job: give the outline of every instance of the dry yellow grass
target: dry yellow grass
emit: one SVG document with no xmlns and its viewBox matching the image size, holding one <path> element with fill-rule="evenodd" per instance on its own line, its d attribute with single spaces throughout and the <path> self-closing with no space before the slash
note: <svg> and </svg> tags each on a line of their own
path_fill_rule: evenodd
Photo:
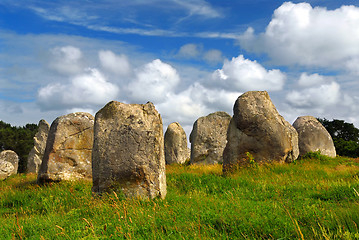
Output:
<svg viewBox="0 0 359 240">
<path fill-rule="evenodd" d="M 169 174 L 181 174 L 186 173 L 202 175 L 203 174 L 209 174 L 222 175 L 222 165 L 218 164 L 208 165 L 191 165 L 187 166 L 175 164 L 173 165 L 166 165 L 166 173 Z"/>
</svg>

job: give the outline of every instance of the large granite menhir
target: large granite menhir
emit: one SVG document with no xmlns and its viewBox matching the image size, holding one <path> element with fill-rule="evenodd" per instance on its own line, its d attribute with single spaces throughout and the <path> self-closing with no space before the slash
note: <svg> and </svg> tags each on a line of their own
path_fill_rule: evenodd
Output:
<svg viewBox="0 0 359 240">
<path fill-rule="evenodd" d="M 91 157 L 93 142 L 93 135 L 94 117 L 88 113 L 78 112 L 59 117 L 51 124 L 47 140 L 46 147 L 42 162 L 38 174 L 38 182 L 40 183 L 53 181 L 72 180 L 83 178 L 88 179 L 92 179 Z"/>
<path fill-rule="evenodd" d="M 229 127 L 227 137 L 227 144 L 223 156 L 224 160 L 223 165 L 223 171 L 225 174 L 234 170 L 236 167 L 250 164 L 250 161 L 254 161 L 260 164 L 265 163 L 277 162 L 282 163 L 294 161 L 299 156 L 298 141 L 298 135 L 296 130 L 279 114 L 266 91 L 253 91 L 245 93 L 238 97 L 233 108 L 234 114 Z"/>
<path fill-rule="evenodd" d="M 228 113 L 224 112 L 215 112 L 203 117 L 198 118 L 193 126 L 190 136 L 191 148 L 191 157 L 190 164 L 215 164 L 223 162 L 223 151 L 226 145 L 227 140 L 226 138 L 227 132 L 231 117 Z"/>
<path fill-rule="evenodd" d="M 112 101 L 96 113 L 95 119 L 94 136 L 94 142 L 92 158 L 93 178 L 93 184 L 92 191 L 100 194 L 105 192 L 114 191 L 124 195 L 125 197 L 151 199 L 158 196 L 164 198 L 166 194 L 166 181 L 165 168 L 164 145 L 162 119 L 152 103 L 142 104 L 128 104 Z"/>
<path fill-rule="evenodd" d="M 169 125 L 165 133 L 164 138 L 164 147 L 166 164 L 183 164 L 186 160 L 190 158 L 190 152 L 189 148 L 188 150 L 186 133 L 178 122 L 174 122 Z"/>
<path fill-rule="evenodd" d="M 37 173 L 41 165 L 43 157 L 45 151 L 47 138 L 50 127 L 50 125 L 44 120 L 40 120 L 38 124 L 38 131 L 34 137 L 34 146 L 31 150 L 28 156 L 27 163 L 27 172 L 30 173 Z"/>
<path fill-rule="evenodd" d="M 299 146 L 300 156 L 302 156 L 309 152 L 320 151 L 321 154 L 331 157 L 336 157 L 336 152 L 334 144 L 332 138 L 329 133 L 325 128 L 315 117 L 311 116 L 304 116 L 296 118 L 298 119 L 293 123 L 293 127 L 297 130 L 298 134 L 299 142 Z"/>
</svg>

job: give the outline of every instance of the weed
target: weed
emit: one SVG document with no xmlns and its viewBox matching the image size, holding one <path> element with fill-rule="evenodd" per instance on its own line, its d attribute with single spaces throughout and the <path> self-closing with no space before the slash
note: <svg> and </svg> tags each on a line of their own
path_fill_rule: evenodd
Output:
<svg viewBox="0 0 359 240">
<path fill-rule="evenodd" d="M 256 167 L 258 166 L 255 160 L 254 159 L 253 155 L 249 152 L 244 153 L 246 154 L 246 160 L 249 164 L 249 166 Z"/>
</svg>

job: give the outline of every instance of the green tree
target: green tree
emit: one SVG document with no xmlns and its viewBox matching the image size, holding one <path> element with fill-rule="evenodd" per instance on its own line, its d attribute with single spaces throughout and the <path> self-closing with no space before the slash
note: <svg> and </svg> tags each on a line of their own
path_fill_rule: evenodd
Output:
<svg viewBox="0 0 359 240">
<path fill-rule="evenodd" d="M 327 130 L 333 139 L 337 154 L 341 156 L 354 157 L 359 157 L 359 130 L 352 123 L 348 123 L 343 120 L 333 119 L 332 121 L 325 119 L 317 118 Z"/>
</svg>

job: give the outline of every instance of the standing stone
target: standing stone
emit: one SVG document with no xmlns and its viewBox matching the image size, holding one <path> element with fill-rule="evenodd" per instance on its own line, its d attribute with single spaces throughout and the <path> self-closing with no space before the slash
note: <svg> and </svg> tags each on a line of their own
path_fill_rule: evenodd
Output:
<svg viewBox="0 0 359 240">
<path fill-rule="evenodd" d="M 93 134 L 94 118 L 91 114 L 79 112 L 81 113 L 73 113 L 56 118 L 51 125 L 48 136 L 42 163 L 38 173 L 38 182 L 41 183 L 49 181 L 74 180 L 81 178 L 86 178 L 91 179 L 92 175 L 91 164 L 91 157 L 93 142 Z"/>
<path fill-rule="evenodd" d="M 225 112 L 216 112 L 200 118 L 194 123 L 192 131 L 190 135 L 191 149 L 191 164 L 215 164 L 223 162 L 223 151 L 226 145 L 227 140 L 226 137 L 228 128 L 231 118 L 231 116 Z"/>
<path fill-rule="evenodd" d="M 298 135 L 295 129 L 279 114 L 266 91 L 252 91 L 242 94 L 236 101 L 234 107 L 234 114 L 229 127 L 227 137 L 227 144 L 224 153 L 223 172 L 226 173 L 232 171 L 238 166 L 248 165 L 252 162 L 263 163 L 277 162 L 281 163 L 294 161 L 299 156 L 298 141 Z"/>
<path fill-rule="evenodd" d="M 309 152 L 319 151 L 324 155 L 331 157 L 336 157 L 336 152 L 334 144 L 331 136 L 326 129 L 317 119 L 312 116 L 303 116 L 297 118 L 295 122 L 293 123 L 293 127 L 297 130 L 298 134 L 300 156 L 302 156 Z"/>
<path fill-rule="evenodd" d="M 112 101 L 99 111 L 97 113 L 95 117 L 94 142 L 92 159 L 93 177 L 93 192 L 100 193 L 111 191 L 117 191 L 127 197 L 142 198 L 154 198 L 157 196 L 164 198 L 167 192 L 166 187 L 164 148 L 163 129 L 161 116 L 156 110 L 153 104 L 149 102 L 146 104 L 128 104 Z"/>
<path fill-rule="evenodd" d="M 14 169 L 15 169 L 13 165 L 9 162 L 5 161 L 0 161 L 0 180 L 3 180 L 10 176 L 14 174 L 16 174 Z"/>
<path fill-rule="evenodd" d="M 174 122 L 169 125 L 166 131 L 164 138 L 164 144 L 165 158 L 166 164 L 174 164 L 172 163 L 183 164 L 190 156 L 190 152 L 189 148 L 188 150 L 186 133 L 178 122 Z"/>
<path fill-rule="evenodd" d="M 18 165 L 19 159 L 18 155 L 13 151 L 11 150 L 5 150 L 0 153 L 0 180 L 2 180 L 12 175 L 17 173 L 18 169 Z"/>
<path fill-rule="evenodd" d="M 27 164 L 27 172 L 32 173 L 37 173 L 40 167 L 43 157 L 45 151 L 47 138 L 50 127 L 50 126 L 47 121 L 43 120 L 40 120 L 38 126 L 38 131 L 34 137 L 34 146 L 31 150 L 28 157 Z"/>
</svg>

